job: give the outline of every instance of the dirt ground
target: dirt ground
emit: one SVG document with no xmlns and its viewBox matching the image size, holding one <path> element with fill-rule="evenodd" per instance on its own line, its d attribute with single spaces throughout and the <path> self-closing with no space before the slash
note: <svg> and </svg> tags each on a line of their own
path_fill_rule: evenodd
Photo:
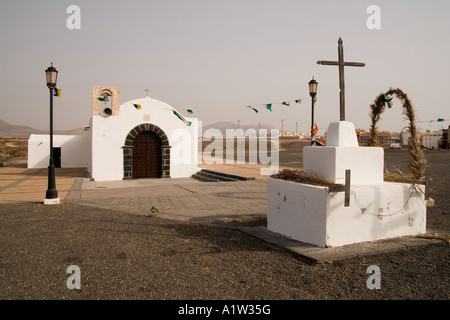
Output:
<svg viewBox="0 0 450 320">
<path fill-rule="evenodd" d="M 28 140 L 24 139 L 0 138 L 0 166 L 4 165 L 18 159 L 26 159 L 28 150 L 27 151 L 28 144 L 27 146 L 27 141 Z"/>
<path fill-rule="evenodd" d="M 446 241 L 424 247 L 355 257 L 328 263 L 310 265 L 299 259 L 296 255 L 239 231 L 136 215 L 70 204 L 50 206 L 34 203 L 0 204 L 0 299 L 54 299 L 59 300 L 108 299 L 217 300 L 385 300 L 448 300 L 450 296 L 450 244 Z M 432 181 L 430 196 L 435 199 L 436 205 L 428 210 L 428 227 L 446 232 L 450 231 L 448 182 L 450 178 L 450 152 L 446 150 L 425 152 Z M 301 167 L 301 148 L 293 142 L 282 146 L 280 161 L 281 166 Z M 385 150 L 385 167 L 404 169 L 408 159 L 407 150 Z M 69 265 L 76 265 L 81 267 L 81 289 L 71 291 L 66 284 L 69 276 L 66 270 Z M 381 289 L 369 289 L 368 284 L 370 266 L 379 266 L 381 278 Z"/>
</svg>

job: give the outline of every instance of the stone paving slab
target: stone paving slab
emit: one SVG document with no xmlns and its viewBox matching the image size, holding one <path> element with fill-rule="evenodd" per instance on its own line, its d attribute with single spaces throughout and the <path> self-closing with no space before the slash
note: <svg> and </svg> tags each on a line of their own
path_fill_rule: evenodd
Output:
<svg viewBox="0 0 450 320">
<path fill-rule="evenodd" d="M 22 160 L 12 163 L 0 168 L 0 203 L 13 202 L 43 202 L 48 185 L 48 172 L 47 168 L 39 169 L 28 169 L 26 162 Z M 55 168 L 55 180 L 59 198 L 63 200 L 67 195 L 71 189 L 77 177 L 84 177 L 85 168 Z"/>
<path fill-rule="evenodd" d="M 442 243 L 443 240 L 431 238 L 424 238 L 412 236 L 389 239 L 354 244 L 337 247 L 321 247 L 306 243 L 301 242 L 270 231 L 264 226 L 251 227 L 241 226 L 237 223 L 227 225 L 223 223 L 215 221 L 198 220 L 197 222 L 219 227 L 224 227 L 236 229 L 249 234 L 255 237 L 287 250 L 297 255 L 303 260 L 309 263 L 325 263 L 348 258 L 359 256 L 403 250 L 407 250 L 416 247 L 424 246 L 432 244 Z"/>
</svg>

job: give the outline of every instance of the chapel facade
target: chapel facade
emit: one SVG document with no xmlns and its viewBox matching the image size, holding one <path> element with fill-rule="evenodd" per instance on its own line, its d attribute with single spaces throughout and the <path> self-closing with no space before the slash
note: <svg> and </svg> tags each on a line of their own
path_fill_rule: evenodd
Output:
<svg viewBox="0 0 450 320">
<path fill-rule="evenodd" d="M 189 177 L 198 171 L 198 120 L 194 118 L 186 118 L 178 111 L 167 103 L 153 99 L 147 96 L 120 104 L 120 88 L 95 86 L 92 92 L 92 117 L 84 135 L 78 136 L 54 135 L 53 146 L 60 158 L 56 162 L 62 167 L 86 167 L 90 177 L 98 181 L 147 178 L 172 178 Z M 29 153 L 28 168 L 44 168 L 48 166 L 49 152 L 49 135 L 30 135 L 28 149 Z"/>
</svg>

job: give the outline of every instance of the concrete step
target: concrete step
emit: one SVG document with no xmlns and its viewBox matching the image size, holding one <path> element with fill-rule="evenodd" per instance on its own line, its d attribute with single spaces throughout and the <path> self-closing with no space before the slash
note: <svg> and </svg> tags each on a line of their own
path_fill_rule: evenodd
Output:
<svg viewBox="0 0 450 320">
<path fill-rule="evenodd" d="M 200 181 L 208 182 L 227 181 L 239 181 L 254 180 L 255 178 L 253 177 L 243 176 L 232 174 L 215 171 L 207 169 L 203 169 L 193 175 L 191 177 Z"/>
</svg>

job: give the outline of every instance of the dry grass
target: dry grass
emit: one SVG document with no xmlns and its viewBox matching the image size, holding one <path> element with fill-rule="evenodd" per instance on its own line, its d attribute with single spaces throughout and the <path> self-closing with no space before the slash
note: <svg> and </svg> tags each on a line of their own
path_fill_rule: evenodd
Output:
<svg viewBox="0 0 450 320">
<path fill-rule="evenodd" d="M 15 159 L 26 159 L 27 157 L 28 147 L 27 143 L 28 143 L 26 139 L 18 139 L 4 138 L 0 140 L 0 163 L 5 164 Z"/>
<path fill-rule="evenodd" d="M 383 95 L 388 96 L 396 96 L 401 101 L 403 108 L 403 112 L 405 116 L 409 121 L 409 127 L 408 127 L 412 140 L 409 150 L 410 154 L 410 158 L 408 166 L 409 168 L 409 174 L 398 173 L 406 176 L 403 178 L 399 177 L 395 177 L 395 179 L 411 179 L 420 183 L 425 183 L 425 174 L 427 166 L 427 162 L 421 149 L 415 123 L 415 111 L 409 98 L 401 89 L 391 89 L 384 94 L 382 93 L 378 95 L 371 106 L 371 129 L 370 127 L 371 136 L 369 140 L 369 146 L 377 146 L 378 144 L 376 136 L 377 132 L 377 124 L 380 114 L 385 111 L 385 103 L 383 99 Z M 393 178 L 391 173 L 387 173 L 388 178 Z"/>
<path fill-rule="evenodd" d="M 397 173 L 391 172 L 387 170 L 384 173 L 384 181 L 389 182 L 409 183 L 414 184 L 423 184 L 423 181 L 419 180 L 418 180 L 410 173 L 403 173 L 399 169 Z"/>
<path fill-rule="evenodd" d="M 305 171 L 301 169 L 284 169 L 271 176 L 272 178 L 295 182 L 300 183 L 326 187 L 333 186 L 342 186 L 342 184 L 337 184 L 330 181 L 311 171 Z M 397 169 L 398 173 L 387 171 L 384 174 L 384 181 L 389 182 L 407 183 L 416 184 L 423 184 L 423 180 L 418 180 L 410 173 L 404 173 Z"/>
<path fill-rule="evenodd" d="M 301 169 L 283 169 L 270 177 L 277 179 L 281 179 L 294 182 L 314 185 L 321 186 L 341 186 L 341 184 L 337 184 L 330 181 L 322 177 L 316 173 L 311 171 L 305 171 Z"/>
</svg>

